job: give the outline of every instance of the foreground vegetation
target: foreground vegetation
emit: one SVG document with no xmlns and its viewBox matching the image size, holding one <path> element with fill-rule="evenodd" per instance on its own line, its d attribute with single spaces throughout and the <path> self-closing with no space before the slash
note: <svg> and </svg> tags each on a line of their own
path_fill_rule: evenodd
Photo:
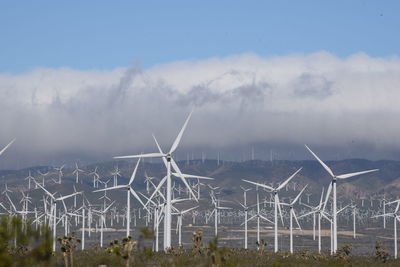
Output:
<svg viewBox="0 0 400 267">
<path fill-rule="evenodd" d="M 400 260 L 390 259 L 388 253 L 378 241 L 375 245 L 374 254 L 369 256 L 356 256 L 351 254 L 352 248 L 351 244 L 343 245 L 334 256 L 326 252 L 320 254 L 308 251 L 300 251 L 293 254 L 285 253 L 273 253 L 265 250 L 266 244 L 263 240 L 257 245 L 259 250 L 250 250 L 226 248 L 219 248 L 217 238 L 207 244 L 203 242 L 201 229 L 193 233 L 191 249 L 172 248 L 168 253 L 160 252 L 153 252 L 149 245 L 153 239 L 153 233 L 147 228 L 142 229 L 139 236 L 135 240 L 130 237 L 113 241 L 106 248 L 94 247 L 84 251 L 78 251 L 80 240 L 73 235 L 66 237 L 58 238 L 59 250 L 53 255 L 52 250 L 52 242 L 50 229 L 45 226 L 37 228 L 32 227 L 30 223 L 24 223 L 20 218 L 3 216 L 0 221 L 0 266 L 77 266 L 162 266 L 249 266 L 253 267 L 260 266 L 400 266 Z"/>
</svg>

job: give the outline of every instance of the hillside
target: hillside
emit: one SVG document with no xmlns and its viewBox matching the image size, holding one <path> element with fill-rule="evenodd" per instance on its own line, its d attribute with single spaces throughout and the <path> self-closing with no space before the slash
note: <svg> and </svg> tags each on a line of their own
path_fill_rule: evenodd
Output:
<svg viewBox="0 0 400 267">
<path fill-rule="evenodd" d="M 239 186 L 252 187 L 241 179 L 245 179 L 269 184 L 283 181 L 299 168 L 303 167 L 302 171 L 290 182 L 287 191 L 283 190 L 281 194 L 282 198 L 295 196 L 293 190 L 300 191 L 303 186 L 309 184 L 306 193 L 311 195 L 311 200 L 318 201 L 321 189 L 328 186 L 330 180 L 328 175 L 317 161 L 280 161 L 268 162 L 259 160 L 242 162 L 225 162 L 218 165 L 216 160 L 207 160 L 203 162 L 199 160 L 192 160 L 188 165 L 186 161 L 178 163 L 183 173 L 202 175 L 215 178 L 215 181 L 203 181 L 213 186 L 218 186 L 221 192 L 220 197 L 229 200 L 242 200 L 242 191 Z M 337 161 L 328 161 L 327 163 L 332 169 L 337 174 L 377 168 L 379 172 L 364 175 L 346 180 L 338 181 L 338 196 L 343 200 L 377 197 L 386 193 L 386 197 L 397 197 L 400 192 L 400 161 L 373 161 L 358 159 Z M 58 179 L 58 172 L 49 166 L 38 166 L 19 170 L 0 170 L 0 175 L 2 179 L 2 184 L 7 183 L 9 189 L 13 191 L 27 191 L 28 184 L 25 178 L 30 171 L 37 181 L 41 182 L 42 178 L 38 171 L 43 173 L 50 172 L 45 178 L 45 184 L 50 192 L 58 192 L 62 194 L 72 193 L 75 180 L 72 168 L 65 167 L 63 170 L 62 185 L 53 182 Z M 93 175 L 89 175 L 97 166 L 100 180 L 104 182 L 110 180 L 108 187 L 112 186 L 112 178 L 111 173 L 117 163 L 122 176 L 119 180 L 119 184 L 127 183 L 133 170 L 134 161 L 119 161 L 117 162 L 106 162 L 80 167 L 86 172 L 81 176 L 82 182 L 76 185 L 77 190 L 88 192 L 93 191 Z M 133 184 L 136 189 L 145 193 L 146 187 L 144 180 L 145 171 L 149 176 L 156 176 L 155 183 L 166 174 L 164 166 L 160 163 L 151 163 L 146 161 L 140 165 L 137 176 Z M 107 195 L 114 199 L 125 199 L 125 195 L 120 192 L 111 192 Z M 88 194 L 88 198 L 94 201 L 103 194 L 97 193 L 95 194 Z M 204 194 L 209 188 L 202 186 L 202 197 L 208 199 L 208 193 Z M 31 196 L 41 196 L 41 192 L 32 189 Z M 179 188 L 179 180 L 175 178 L 176 188 Z M 14 193 L 12 198 L 19 199 L 18 194 Z M 249 194 L 249 200 L 254 199 L 254 194 Z M 1 188 L 1 192 L 5 189 L 3 184 Z M 101 189 L 105 185 L 100 185 Z"/>
</svg>

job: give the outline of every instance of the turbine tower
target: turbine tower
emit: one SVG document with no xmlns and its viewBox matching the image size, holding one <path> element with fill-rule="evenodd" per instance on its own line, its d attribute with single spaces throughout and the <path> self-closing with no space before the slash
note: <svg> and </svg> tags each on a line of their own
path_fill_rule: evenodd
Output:
<svg viewBox="0 0 400 267">
<path fill-rule="evenodd" d="M 130 195 L 132 194 L 146 209 L 147 211 L 147 208 L 142 201 L 135 191 L 133 190 L 132 185 L 133 182 L 136 176 L 137 171 L 140 161 L 140 157 L 136 165 L 131 177 L 129 183 L 125 185 L 119 185 L 111 187 L 93 191 L 94 192 L 98 192 L 112 190 L 119 189 L 123 189 L 127 190 L 127 201 L 126 228 L 126 237 L 130 236 Z"/>
<path fill-rule="evenodd" d="M 280 218 L 281 216 L 282 225 L 284 224 L 283 221 L 280 203 L 279 200 L 278 192 L 288 184 L 291 179 L 298 173 L 300 172 L 302 168 L 300 168 L 293 174 L 276 188 L 262 184 L 242 179 L 244 181 L 264 188 L 272 192 L 273 192 L 274 196 L 274 252 L 278 252 L 278 210 L 279 208 Z"/>
<path fill-rule="evenodd" d="M 333 208 L 332 212 L 333 226 L 333 253 L 336 253 L 337 249 L 337 200 L 336 185 L 337 179 L 345 179 L 356 176 L 368 173 L 374 172 L 380 170 L 378 169 L 374 169 L 370 170 L 351 173 L 344 174 L 340 175 L 335 175 L 331 169 L 306 145 L 305 146 L 307 149 L 315 158 L 330 175 L 332 179 L 327 191 L 327 196 L 329 196 L 332 189 L 333 197 Z"/>
<path fill-rule="evenodd" d="M 171 147 L 168 153 L 162 152 L 161 148 L 158 143 L 154 135 L 153 136 L 159 151 L 158 153 L 151 153 L 138 155 L 122 156 L 114 157 L 114 159 L 142 158 L 146 158 L 161 157 L 167 169 L 167 174 L 157 187 L 150 198 L 150 200 L 166 181 L 167 185 L 166 196 L 165 217 L 164 216 L 165 223 L 165 227 L 164 231 L 165 237 L 165 241 L 164 251 L 171 247 L 171 198 L 172 194 L 171 171 L 171 166 L 188 189 L 191 194 L 196 201 L 198 201 L 197 198 L 193 192 L 172 156 L 173 153 L 178 147 L 184 132 L 192 114 L 192 111 L 187 118 L 182 128 Z"/>
</svg>

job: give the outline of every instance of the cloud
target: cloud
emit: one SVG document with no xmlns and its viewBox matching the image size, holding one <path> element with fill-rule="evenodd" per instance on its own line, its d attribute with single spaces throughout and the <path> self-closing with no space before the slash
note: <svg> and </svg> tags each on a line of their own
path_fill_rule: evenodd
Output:
<svg viewBox="0 0 400 267">
<path fill-rule="evenodd" d="M 154 150 L 151 132 L 157 136 L 165 149 L 169 147 L 190 110 L 195 107 L 194 115 L 182 142 L 182 151 L 199 147 L 205 150 L 216 149 L 234 152 L 236 148 L 249 146 L 283 148 L 295 151 L 305 143 L 330 151 L 348 156 L 344 151 L 353 150 L 351 155 L 369 158 L 390 157 L 396 158 L 400 149 L 399 134 L 400 100 L 400 58 L 374 58 L 362 53 L 343 59 L 326 52 L 320 52 L 305 55 L 301 54 L 263 58 L 253 54 L 248 54 L 194 61 L 185 61 L 156 66 L 149 69 L 140 69 L 137 65 L 107 71 L 39 68 L 30 72 L 21 74 L 0 74 L 1 106 L 0 119 L 2 123 L 0 142 L 5 144 L 14 137 L 18 139 L 7 160 L 15 162 L 18 158 L 20 165 L 31 164 L 40 160 L 71 158 L 103 159 L 120 154 Z"/>
</svg>

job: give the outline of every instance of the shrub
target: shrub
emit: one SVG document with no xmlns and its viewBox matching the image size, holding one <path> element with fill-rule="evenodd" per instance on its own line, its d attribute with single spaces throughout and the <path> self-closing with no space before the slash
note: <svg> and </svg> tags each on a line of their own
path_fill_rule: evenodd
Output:
<svg viewBox="0 0 400 267">
<path fill-rule="evenodd" d="M 32 226 L 30 221 L 23 221 L 20 217 L 6 216 L 2 216 L 0 222 L 0 267 L 5 266 L 26 266 L 38 264 L 46 265 L 50 263 L 52 252 L 52 241 L 50 229 L 46 226 L 41 226 L 40 228 L 36 229 Z"/>
<path fill-rule="evenodd" d="M 74 265 L 74 252 L 76 248 L 81 242 L 81 240 L 75 237 L 75 233 L 72 233 L 71 236 L 65 236 L 62 238 L 58 238 L 58 242 L 59 242 L 61 246 L 60 249 L 63 254 L 64 262 L 65 266 L 68 267 L 68 266 L 73 267 Z"/>
<path fill-rule="evenodd" d="M 259 253 L 261 255 L 264 253 L 265 249 L 267 246 L 267 242 L 263 239 L 261 239 L 260 242 L 256 241 L 256 245 Z"/>
<path fill-rule="evenodd" d="M 129 237 L 124 238 L 120 244 L 118 240 L 114 240 L 113 242 L 110 242 L 110 246 L 107 250 L 111 253 L 120 257 L 125 261 L 125 265 L 128 267 L 130 266 L 130 264 L 132 256 L 133 249 L 134 249 L 137 243 L 133 241 L 131 236 L 127 236 Z"/>
<path fill-rule="evenodd" d="M 338 258 L 343 259 L 347 259 L 348 256 L 350 256 L 352 249 L 352 245 L 350 244 L 344 244 L 338 249 L 335 255 Z"/>
<path fill-rule="evenodd" d="M 195 230 L 197 231 L 193 232 L 192 242 L 193 246 L 192 248 L 193 252 L 194 252 L 198 255 L 202 254 L 203 246 L 202 238 L 203 232 L 202 230 Z"/>
<path fill-rule="evenodd" d="M 375 244 L 375 259 L 381 261 L 385 263 L 388 259 L 389 258 L 389 254 L 387 250 L 386 251 L 381 242 L 382 241 L 376 241 Z"/>
</svg>

